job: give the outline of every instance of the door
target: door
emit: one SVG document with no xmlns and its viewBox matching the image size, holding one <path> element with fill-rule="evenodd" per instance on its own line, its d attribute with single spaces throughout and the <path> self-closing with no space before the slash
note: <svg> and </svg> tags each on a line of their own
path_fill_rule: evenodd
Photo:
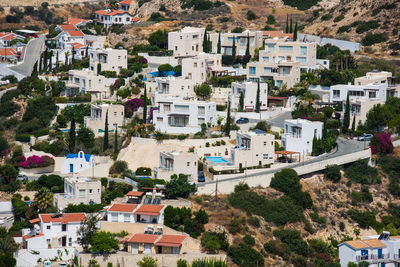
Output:
<svg viewBox="0 0 400 267">
<path fill-rule="evenodd" d="M 73 165 L 74 164 L 71 164 L 69 165 L 70 173 L 73 173 L 74 170 Z"/>
<path fill-rule="evenodd" d="M 151 249 L 152 245 L 150 244 L 144 244 L 144 254 L 151 254 Z"/>
<path fill-rule="evenodd" d="M 364 260 L 368 259 L 368 250 L 364 250 L 366 249 L 362 250 L 361 251 L 361 259 Z"/>
<path fill-rule="evenodd" d="M 68 237 L 64 236 L 62 238 L 62 247 L 65 247 L 66 245 L 67 238 Z"/>
<path fill-rule="evenodd" d="M 137 217 L 136 222 L 140 222 L 141 217 L 139 216 L 141 215 L 137 215 Z"/>
<path fill-rule="evenodd" d="M 378 249 L 378 259 L 382 259 L 382 249 Z"/>
<path fill-rule="evenodd" d="M 137 243 L 132 243 L 132 254 L 138 254 L 138 252 L 139 244 Z"/>
</svg>

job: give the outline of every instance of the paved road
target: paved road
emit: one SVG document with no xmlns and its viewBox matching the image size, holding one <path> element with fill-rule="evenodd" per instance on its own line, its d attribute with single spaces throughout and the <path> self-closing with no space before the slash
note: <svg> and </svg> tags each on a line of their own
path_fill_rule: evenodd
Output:
<svg viewBox="0 0 400 267">
<path fill-rule="evenodd" d="M 45 37 L 44 35 L 40 35 L 39 37 L 29 42 L 26 48 L 24 62 L 16 66 L 10 67 L 10 69 L 15 71 L 25 76 L 30 76 L 32 72 L 34 64 L 38 61 L 39 61 L 40 55 L 44 50 L 44 45 Z"/>
<path fill-rule="evenodd" d="M 284 128 L 284 121 L 290 119 L 292 119 L 291 112 L 292 111 L 286 111 L 284 112 L 283 112 L 271 119 L 267 120 L 267 122 L 273 126 L 277 127 Z"/>
<path fill-rule="evenodd" d="M 323 160 L 330 159 L 341 156 L 345 154 L 348 154 L 356 152 L 361 151 L 370 144 L 367 142 L 362 142 L 355 140 L 350 140 L 339 137 L 337 141 L 337 148 L 335 151 L 325 155 L 322 155 L 313 159 L 304 162 L 296 163 L 285 166 L 281 168 L 273 169 L 269 169 L 262 172 L 251 174 L 245 174 L 236 177 L 225 179 L 222 181 L 242 180 L 254 176 L 258 176 L 264 174 L 269 174 L 277 172 L 285 168 L 294 168 L 298 166 L 306 165 L 317 162 Z M 200 186 L 203 184 L 215 184 L 217 181 L 208 181 L 198 185 Z"/>
<path fill-rule="evenodd" d="M 0 101 L 2 97 L 6 92 L 17 89 L 16 85 L 15 87 L 11 87 L 7 89 L 0 91 Z"/>
</svg>

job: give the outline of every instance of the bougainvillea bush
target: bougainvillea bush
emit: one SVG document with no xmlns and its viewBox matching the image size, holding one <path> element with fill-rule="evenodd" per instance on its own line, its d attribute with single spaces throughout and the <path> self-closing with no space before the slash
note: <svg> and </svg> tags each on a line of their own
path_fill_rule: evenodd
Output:
<svg viewBox="0 0 400 267">
<path fill-rule="evenodd" d="M 137 111 L 139 107 L 143 107 L 144 105 L 144 100 L 139 98 L 135 98 L 130 100 L 129 100 L 125 102 L 125 114 L 127 117 L 131 117 L 135 111 Z"/>
<path fill-rule="evenodd" d="M 370 142 L 370 145 L 372 154 L 385 155 L 389 154 L 393 152 L 393 145 L 391 139 L 390 134 L 386 132 L 382 132 L 380 133 L 376 133 L 372 138 Z"/>
<path fill-rule="evenodd" d="M 46 167 L 54 164 L 54 159 L 48 156 L 40 156 L 34 155 L 27 158 L 26 158 L 23 156 L 21 156 L 21 160 L 19 163 L 19 167 L 26 168 L 26 169 L 37 168 Z"/>
</svg>

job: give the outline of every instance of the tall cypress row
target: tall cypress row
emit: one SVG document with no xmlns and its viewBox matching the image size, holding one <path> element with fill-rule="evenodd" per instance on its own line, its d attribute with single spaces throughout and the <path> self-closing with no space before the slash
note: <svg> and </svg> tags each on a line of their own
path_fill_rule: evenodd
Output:
<svg viewBox="0 0 400 267">
<path fill-rule="evenodd" d="M 343 125 L 343 130 L 346 131 L 349 129 L 350 123 L 350 105 L 349 94 L 347 94 L 346 105 L 344 116 Z"/>
<path fill-rule="evenodd" d="M 115 129 L 114 142 L 114 154 L 118 154 L 119 149 L 118 146 L 118 134 L 117 132 L 118 124 Z"/>
<path fill-rule="evenodd" d="M 293 26 L 292 15 L 290 18 L 290 25 L 289 32 L 292 33 L 293 33 Z"/>
<path fill-rule="evenodd" d="M 147 89 L 145 86 L 144 93 L 144 99 L 143 114 L 143 123 L 146 123 L 147 119 Z"/>
<path fill-rule="evenodd" d="M 256 97 L 255 108 L 255 112 L 259 113 L 260 111 L 260 81 L 258 80 L 257 88 Z"/>
<path fill-rule="evenodd" d="M 106 151 L 108 149 L 109 145 L 109 140 L 108 123 L 108 109 L 106 112 L 105 126 L 104 131 L 104 138 L 103 147 L 103 151 Z"/>
<path fill-rule="evenodd" d="M 220 54 L 221 52 L 221 33 L 219 33 L 218 38 L 217 49 L 217 53 Z"/>
<path fill-rule="evenodd" d="M 226 136 L 230 136 L 231 124 L 230 112 L 231 104 L 229 99 L 228 102 L 227 115 L 225 129 L 225 134 Z"/>
<path fill-rule="evenodd" d="M 298 36 L 297 31 L 298 33 L 298 25 L 296 21 L 295 25 L 293 39 L 295 42 L 297 40 Z"/>
<path fill-rule="evenodd" d="M 233 62 L 236 56 L 236 47 L 235 40 L 235 36 L 233 36 L 233 40 L 232 51 Z"/>
<path fill-rule="evenodd" d="M 203 38 L 203 42 L 202 44 L 203 48 L 203 52 L 208 53 L 207 38 L 207 30 L 205 30 Z"/>
<path fill-rule="evenodd" d="M 286 24 L 285 33 L 289 33 L 289 18 L 287 13 L 287 17 Z"/>
<path fill-rule="evenodd" d="M 69 135 L 69 152 L 72 153 L 74 152 L 76 141 L 76 130 L 75 119 L 73 115 L 72 117 L 70 126 Z"/>
<path fill-rule="evenodd" d="M 248 33 L 247 38 L 247 43 L 245 55 L 246 57 L 250 57 L 250 38 Z"/>
</svg>

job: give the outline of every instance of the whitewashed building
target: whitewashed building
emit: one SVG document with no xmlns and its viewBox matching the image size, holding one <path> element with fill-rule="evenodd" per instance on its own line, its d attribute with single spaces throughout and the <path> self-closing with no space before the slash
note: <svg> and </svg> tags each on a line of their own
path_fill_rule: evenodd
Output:
<svg viewBox="0 0 400 267">
<path fill-rule="evenodd" d="M 159 167 L 154 169 L 154 179 L 163 179 L 169 181 L 171 175 L 176 174 L 184 174 L 188 176 L 188 180 L 193 181 L 197 181 L 198 175 L 198 157 L 195 153 L 185 152 L 178 152 L 175 151 L 171 152 L 160 152 L 160 162 Z"/>
<path fill-rule="evenodd" d="M 54 205 L 61 210 L 65 209 L 69 204 L 77 205 L 82 203 L 91 205 L 97 203 L 101 203 L 101 184 L 100 180 L 96 179 L 85 178 L 73 177 L 69 177 L 64 179 L 64 193 L 58 193 L 54 195 Z"/>
<path fill-rule="evenodd" d="M 203 28 L 184 27 L 181 30 L 168 33 L 168 50 L 172 50 L 174 56 L 179 57 L 187 57 L 194 56 L 198 54 L 203 51 L 203 47 L 202 47 L 205 29 Z"/>
<path fill-rule="evenodd" d="M 243 94 L 244 106 L 242 107 L 244 111 L 251 112 L 255 110 L 256 106 L 256 99 L 258 87 L 258 83 L 253 81 L 245 81 L 243 82 L 232 82 L 231 86 L 232 90 L 232 106 L 239 109 L 240 99 L 241 94 Z M 268 106 L 268 83 L 260 83 L 260 99 L 259 97 L 260 105 L 260 110 L 267 110 Z"/>
<path fill-rule="evenodd" d="M 282 147 L 284 147 L 286 151 L 298 152 L 302 155 L 306 155 L 312 152 L 313 139 L 315 135 L 316 138 L 322 138 L 323 122 L 317 121 L 312 121 L 301 119 L 294 119 L 292 120 L 285 120 L 284 125 L 284 132 L 281 138 L 281 142 Z"/>
<path fill-rule="evenodd" d="M 116 10 L 107 9 L 103 10 L 99 10 L 95 12 L 95 19 L 97 23 L 102 25 L 105 28 L 109 28 L 113 25 L 128 25 L 132 23 L 133 23 L 133 17 L 127 11 L 123 10 Z"/>
<path fill-rule="evenodd" d="M 138 208 L 138 205 L 134 204 L 117 204 L 115 203 L 108 207 L 106 210 L 107 221 L 110 222 L 119 222 L 132 223 L 136 222 L 135 217 L 134 211 Z"/>
<path fill-rule="evenodd" d="M 91 116 L 84 117 L 84 126 L 91 129 L 95 134 L 104 133 L 106 116 L 108 110 L 108 127 L 110 132 L 115 132 L 116 127 L 120 127 L 124 125 L 124 106 L 117 104 L 107 104 L 101 103 L 103 104 L 91 104 Z"/>
<path fill-rule="evenodd" d="M 123 49 L 115 49 L 107 48 L 105 49 L 90 49 L 88 53 L 89 53 L 89 69 L 93 71 L 95 74 L 99 74 L 98 71 L 98 63 L 101 71 L 116 71 L 117 75 L 122 68 L 127 69 L 127 50 Z"/>
<path fill-rule="evenodd" d="M 214 125 L 216 122 L 216 104 L 213 102 L 186 100 L 179 98 L 167 98 L 159 100 L 158 104 L 158 110 L 153 111 L 153 123 L 156 130 L 164 133 L 173 134 L 193 134 L 201 131 L 201 125 L 202 123 Z"/>
<path fill-rule="evenodd" d="M 93 155 L 86 154 L 82 151 L 81 151 L 77 154 L 68 154 L 61 167 L 60 173 L 65 174 L 71 174 L 78 173 L 78 174 L 83 171 L 92 168 L 95 164 L 95 160 Z"/>
<path fill-rule="evenodd" d="M 387 94 L 387 84 L 383 83 L 381 84 L 354 85 L 349 84 L 347 85 L 342 84 L 331 86 L 330 91 L 330 96 L 331 102 L 341 102 L 346 101 L 348 93 L 350 101 L 361 100 L 378 100 L 382 102 L 386 102 Z"/>
</svg>

